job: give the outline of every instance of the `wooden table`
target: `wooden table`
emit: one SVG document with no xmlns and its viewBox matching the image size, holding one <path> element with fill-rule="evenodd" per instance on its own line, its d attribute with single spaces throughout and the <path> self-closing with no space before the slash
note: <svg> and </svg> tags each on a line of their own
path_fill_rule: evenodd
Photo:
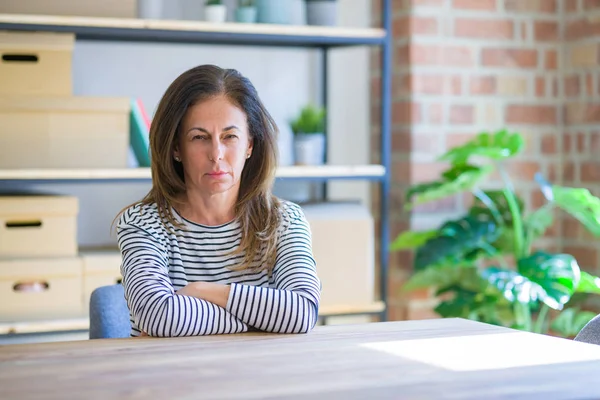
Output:
<svg viewBox="0 0 600 400">
<path fill-rule="evenodd" d="M 465 399 L 522 398 L 531 399 L 600 398 L 600 346 L 516 331 L 459 319 L 377 323 L 357 325 L 319 327 L 307 335 L 250 334 L 168 339 L 146 338 L 81 341 L 0 347 L 0 399 L 117 399 L 121 398 L 142 399 L 249 399 L 254 398 L 283 399 L 403 399 Z"/>
</svg>

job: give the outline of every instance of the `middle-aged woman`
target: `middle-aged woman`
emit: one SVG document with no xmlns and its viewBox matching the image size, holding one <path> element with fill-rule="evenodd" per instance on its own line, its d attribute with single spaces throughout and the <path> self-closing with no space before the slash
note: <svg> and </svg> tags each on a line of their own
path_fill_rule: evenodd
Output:
<svg viewBox="0 0 600 400">
<path fill-rule="evenodd" d="M 307 333 L 316 325 L 320 295 L 320 285 L 312 252 L 310 228 L 300 207 L 291 202 L 278 199 L 271 193 L 277 162 L 277 128 L 250 81 L 236 71 L 209 65 L 202 65 L 186 71 L 171 84 L 160 101 L 150 129 L 152 188 L 142 200 L 124 209 L 117 218 L 117 238 L 122 257 L 123 284 L 130 315 L 132 336 L 146 335 L 164 337 L 235 333 L 253 330 L 282 333 Z"/>
</svg>

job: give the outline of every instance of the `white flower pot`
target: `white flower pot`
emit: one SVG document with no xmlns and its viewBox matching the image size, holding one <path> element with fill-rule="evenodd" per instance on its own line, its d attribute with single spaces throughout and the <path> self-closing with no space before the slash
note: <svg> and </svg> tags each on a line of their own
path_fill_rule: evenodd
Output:
<svg viewBox="0 0 600 400">
<path fill-rule="evenodd" d="M 322 133 L 314 133 L 310 134 L 296 134 L 294 137 L 294 156 L 296 165 L 320 165 L 324 164 L 325 154 L 325 135 Z"/>
<path fill-rule="evenodd" d="M 227 10 L 225 5 L 207 5 L 205 8 L 205 20 L 209 22 L 222 23 L 226 21 Z"/>
</svg>

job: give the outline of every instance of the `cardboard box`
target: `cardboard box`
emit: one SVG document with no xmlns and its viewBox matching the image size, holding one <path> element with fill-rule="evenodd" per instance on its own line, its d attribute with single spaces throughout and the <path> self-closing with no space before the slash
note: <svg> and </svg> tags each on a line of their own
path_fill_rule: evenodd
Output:
<svg viewBox="0 0 600 400">
<path fill-rule="evenodd" d="M 89 311 L 89 305 L 91 294 L 98 287 L 116 284 L 121 282 L 122 278 L 120 269 L 122 259 L 119 250 L 107 250 L 105 251 L 83 251 L 79 254 L 82 260 L 83 272 L 83 305 L 85 313 Z"/>
</svg>

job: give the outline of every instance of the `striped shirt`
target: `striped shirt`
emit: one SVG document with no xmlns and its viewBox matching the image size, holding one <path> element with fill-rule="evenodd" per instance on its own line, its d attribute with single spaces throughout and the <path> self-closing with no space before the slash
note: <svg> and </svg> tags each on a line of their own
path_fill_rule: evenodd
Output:
<svg viewBox="0 0 600 400">
<path fill-rule="evenodd" d="M 139 336 L 142 330 L 151 336 L 166 337 L 237 333 L 253 330 L 280 333 L 306 333 L 316 325 L 320 296 L 320 282 L 316 273 L 316 264 L 312 253 L 310 228 L 301 208 L 294 203 L 282 201 L 276 263 L 270 275 L 265 271 L 235 271 L 230 268 L 242 261 L 243 255 L 230 256 L 228 252 L 240 245 L 242 228 L 237 220 L 218 226 L 204 226 L 189 221 L 174 212 L 175 218 L 184 225 L 185 230 L 169 224 L 166 228 L 161 222 L 156 205 L 133 205 L 120 216 L 117 226 L 118 244 L 123 257 L 121 272 L 132 325 L 131 336 Z M 176 294 L 176 291 L 195 281 L 211 282 L 230 285 L 230 294 L 225 308 L 194 297 Z"/>
</svg>

